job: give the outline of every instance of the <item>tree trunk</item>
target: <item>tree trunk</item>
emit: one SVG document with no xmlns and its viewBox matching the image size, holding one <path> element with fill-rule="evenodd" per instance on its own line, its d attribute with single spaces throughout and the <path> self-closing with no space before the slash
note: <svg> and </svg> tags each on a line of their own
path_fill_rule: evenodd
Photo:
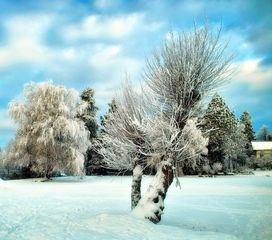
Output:
<svg viewBox="0 0 272 240">
<path fill-rule="evenodd" d="M 161 219 L 162 214 L 164 209 L 164 200 L 166 196 L 167 191 L 172 182 L 174 177 L 172 165 L 170 161 L 163 161 L 158 168 L 157 172 L 147 191 L 133 211 L 133 214 L 148 219 L 154 223 L 158 223 Z"/>
<path fill-rule="evenodd" d="M 143 172 L 142 166 L 137 164 L 133 170 L 133 174 L 131 190 L 131 209 L 133 210 L 137 205 L 141 198 L 141 183 Z"/>
</svg>

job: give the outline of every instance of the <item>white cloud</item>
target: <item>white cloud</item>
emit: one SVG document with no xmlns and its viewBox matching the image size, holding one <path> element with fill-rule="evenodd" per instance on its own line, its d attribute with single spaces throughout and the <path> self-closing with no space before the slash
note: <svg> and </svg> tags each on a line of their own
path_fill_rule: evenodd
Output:
<svg viewBox="0 0 272 240">
<path fill-rule="evenodd" d="M 112 38 L 116 39 L 128 36 L 140 28 L 144 30 L 155 31 L 159 29 L 163 24 L 159 22 L 152 22 L 148 23 L 144 22 L 145 15 L 142 13 L 133 13 L 131 14 L 127 14 L 116 16 L 91 15 L 85 18 L 79 23 L 64 27 L 62 31 L 64 36 L 67 40 L 88 39 L 105 39 Z"/>
<path fill-rule="evenodd" d="M 234 77 L 235 80 L 249 83 L 252 90 L 261 90 L 265 89 L 270 85 L 272 84 L 272 72 L 271 68 L 268 68 L 264 66 L 259 65 L 261 59 L 251 59 L 241 62 L 239 62 L 235 64 L 237 68 L 237 73 Z"/>
<path fill-rule="evenodd" d="M 124 54 L 120 45 L 104 45 L 100 44 L 95 47 L 92 55 L 89 60 L 90 67 L 93 68 L 97 75 L 103 75 L 104 80 L 100 82 L 96 83 L 95 88 L 96 94 L 96 98 L 99 105 L 105 104 L 111 100 L 116 89 L 118 89 L 125 74 L 127 72 L 133 81 L 140 79 L 140 75 L 145 61 L 125 55 Z"/>
<path fill-rule="evenodd" d="M 126 72 L 134 79 L 138 78 L 143 67 L 144 61 L 130 56 L 124 55 L 122 51 L 122 47 L 119 45 L 104 45 L 100 44 L 95 47 L 93 54 L 90 57 L 89 62 L 90 66 L 96 69 L 97 71 L 106 72 L 112 82 L 120 82 L 120 80 Z"/>
<path fill-rule="evenodd" d="M 7 20 L 4 24 L 6 30 L 7 36 L 7 44 L 2 46 L 0 49 L 0 65 L 3 67 L 14 63 L 40 61 L 44 60 L 50 57 L 51 52 L 46 46 L 42 44 L 41 40 L 44 34 L 48 28 L 51 21 L 51 17 L 44 15 L 29 15 L 25 16 L 17 16 Z"/>
</svg>

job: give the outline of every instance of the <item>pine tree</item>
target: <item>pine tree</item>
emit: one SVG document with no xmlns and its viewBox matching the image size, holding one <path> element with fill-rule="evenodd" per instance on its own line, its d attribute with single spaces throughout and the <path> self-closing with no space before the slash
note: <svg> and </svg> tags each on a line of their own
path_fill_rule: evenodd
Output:
<svg viewBox="0 0 272 240">
<path fill-rule="evenodd" d="M 248 111 L 244 111 L 240 117 L 240 121 L 244 126 L 244 134 L 246 135 L 249 142 L 253 141 L 255 138 L 255 133 L 253 129 L 252 124 L 251 117 Z"/>
<path fill-rule="evenodd" d="M 111 113 L 115 112 L 117 108 L 116 100 L 114 98 L 111 103 L 108 104 L 108 111 L 104 116 L 100 116 L 101 128 L 102 126 L 101 131 L 101 133 L 104 133 L 105 131 L 105 122 L 108 118 L 108 115 Z"/>
<path fill-rule="evenodd" d="M 244 111 L 240 117 L 240 123 L 243 124 L 244 128 L 243 134 L 244 133 L 246 135 L 247 139 L 246 150 L 247 148 L 247 155 L 250 156 L 254 153 L 253 152 L 251 141 L 253 141 L 255 138 L 255 133 L 253 129 L 252 124 L 251 117 L 248 111 Z"/>
<path fill-rule="evenodd" d="M 90 142 L 94 142 L 93 141 L 97 136 L 97 132 L 99 127 L 97 123 L 96 117 L 96 113 L 98 109 L 95 104 L 94 94 L 94 90 L 90 88 L 85 88 L 87 89 L 84 89 L 81 95 L 81 100 L 82 100 L 80 105 L 79 108 L 78 118 L 82 120 L 84 123 L 90 134 L 90 139 L 89 137 Z M 85 155 L 85 168 L 86 174 L 90 174 L 92 171 L 92 165 L 96 154 L 93 150 L 92 147 L 89 147 Z"/>
<path fill-rule="evenodd" d="M 216 93 L 209 104 L 207 109 L 203 117 L 200 121 L 200 125 L 204 132 L 206 132 L 209 138 L 208 151 L 208 156 L 210 164 L 211 165 L 216 162 L 221 162 L 224 166 L 224 156 L 223 145 L 227 138 L 229 134 L 233 132 L 237 126 L 237 121 L 234 112 L 229 109 L 224 100 L 218 93 Z"/>
<path fill-rule="evenodd" d="M 82 102 L 81 104 L 83 107 L 83 111 L 80 111 L 79 115 L 78 113 L 78 116 L 85 124 L 90 133 L 90 139 L 92 139 L 96 137 L 97 136 L 98 126 L 96 118 L 96 113 L 98 109 L 95 104 L 94 94 L 94 90 L 90 88 L 87 88 L 82 92 L 81 97 Z"/>
</svg>

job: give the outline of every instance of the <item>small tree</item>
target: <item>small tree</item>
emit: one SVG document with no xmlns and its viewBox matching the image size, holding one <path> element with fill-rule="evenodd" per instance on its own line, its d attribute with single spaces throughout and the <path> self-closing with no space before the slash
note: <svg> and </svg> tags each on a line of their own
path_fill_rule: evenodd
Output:
<svg viewBox="0 0 272 240">
<path fill-rule="evenodd" d="M 133 170 L 133 176 L 131 194 L 131 208 L 134 209 L 141 197 L 141 193 L 140 189 L 143 170 L 146 165 L 147 156 L 149 150 L 146 136 L 142 127 L 145 123 L 147 119 L 147 114 L 143 100 L 131 86 L 130 81 L 125 81 L 119 94 L 112 103 L 108 113 L 103 120 L 104 129 L 96 144 L 96 149 L 103 157 L 106 167 L 118 170 Z"/>
<path fill-rule="evenodd" d="M 18 129 L 16 133 L 15 140 L 11 143 L 7 153 L 6 159 L 10 162 L 17 166 L 29 166 L 33 172 L 37 173 L 42 176 L 49 178 L 56 172 L 63 171 L 69 174 L 78 175 L 83 174 L 84 155 L 89 144 L 89 135 L 82 121 L 76 118 L 79 99 L 76 91 L 72 89 L 67 89 L 62 86 L 54 86 L 50 81 L 37 84 L 31 83 L 25 86 L 24 94 L 27 101 L 12 101 L 9 105 L 9 112 L 10 116 L 18 125 Z"/>
<path fill-rule="evenodd" d="M 257 134 L 257 140 L 264 141 L 272 141 L 272 135 L 269 130 L 269 127 L 267 125 L 263 125 L 260 129 L 258 133 Z"/>
</svg>

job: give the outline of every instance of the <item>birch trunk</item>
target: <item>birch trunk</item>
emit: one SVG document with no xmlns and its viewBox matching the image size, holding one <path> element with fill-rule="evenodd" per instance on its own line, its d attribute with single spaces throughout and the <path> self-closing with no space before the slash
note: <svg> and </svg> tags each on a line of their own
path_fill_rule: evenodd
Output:
<svg viewBox="0 0 272 240">
<path fill-rule="evenodd" d="M 174 176 L 173 171 L 172 165 L 170 161 L 163 161 L 160 165 L 154 178 L 150 185 L 145 194 L 141 199 L 138 204 L 133 211 L 133 214 L 148 219 L 154 223 L 158 223 L 161 219 L 161 215 L 163 214 L 164 206 L 164 200 L 166 196 L 168 189 L 173 181 Z"/>
<path fill-rule="evenodd" d="M 131 189 L 131 209 L 133 210 L 137 205 L 141 198 L 141 183 L 143 172 L 142 166 L 137 164 L 133 170 L 132 186 Z"/>
</svg>

